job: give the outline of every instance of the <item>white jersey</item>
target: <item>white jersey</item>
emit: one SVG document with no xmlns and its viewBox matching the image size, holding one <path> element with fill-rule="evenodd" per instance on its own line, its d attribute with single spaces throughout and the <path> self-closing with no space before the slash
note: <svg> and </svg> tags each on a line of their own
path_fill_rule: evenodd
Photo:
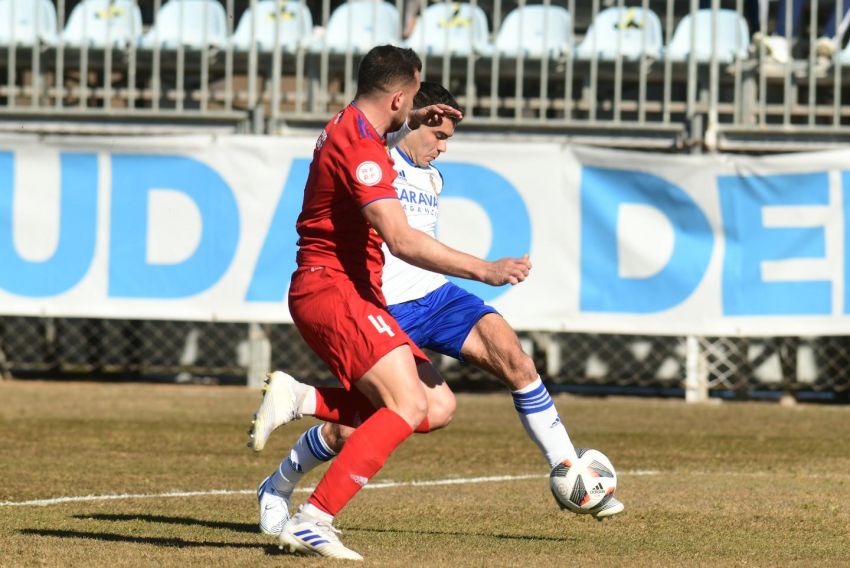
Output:
<svg viewBox="0 0 850 568">
<path fill-rule="evenodd" d="M 432 166 L 424 168 L 416 166 L 398 147 L 392 147 L 390 154 L 395 163 L 394 167 L 398 174 L 394 186 L 411 227 L 424 232 L 435 239 L 438 216 L 438 199 L 442 190 L 443 180 L 438 170 Z M 393 256 L 384 243 L 382 248 L 385 258 L 382 289 L 388 305 L 419 299 L 446 283 L 447 279 L 443 275 L 413 266 Z"/>
</svg>

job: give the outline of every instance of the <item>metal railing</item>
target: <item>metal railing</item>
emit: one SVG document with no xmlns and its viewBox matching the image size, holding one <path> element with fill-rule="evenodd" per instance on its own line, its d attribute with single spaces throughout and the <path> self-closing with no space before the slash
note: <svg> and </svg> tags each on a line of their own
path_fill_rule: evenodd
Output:
<svg viewBox="0 0 850 568">
<path fill-rule="evenodd" d="M 70 0 L 56 0 L 53 27 L 45 27 L 41 2 L 0 1 L 0 116 L 8 129 L 73 120 L 70 130 L 82 130 L 105 122 L 134 124 L 139 128 L 210 125 L 254 133 L 275 132 L 286 126 L 323 121 L 354 96 L 357 63 L 364 52 L 377 42 L 409 43 L 424 60 L 423 77 L 448 85 L 465 108 L 469 128 L 576 134 L 606 132 L 611 138 L 636 139 L 638 145 L 658 138 L 675 148 L 734 148 L 761 138 L 763 143 L 843 140 L 850 132 L 850 111 L 842 104 L 850 55 L 837 34 L 830 49 L 818 37 L 827 17 L 843 23 L 845 0 L 809 2 L 808 32 L 793 35 L 789 0 L 784 39 L 793 57 L 777 60 L 775 31 L 779 2 L 762 2 L 758 30 L 749 29 L 747 0 L 544 0 L 534 5 L 526 0 L 472 0 L 468 3 L 429 4 L 427 0 L 349 1 L 209 0 L 199 13 L 184 11 L 182 0 L 153 0 L 150 21 L 135 19 L 137 0 L 87 0 L 68 10 Z M 400 31 L 410 26 L 411 12 L 419 12 L 416 26 L 429 29 L 404 40 Z M 15 13 L 26 5 L 32 14 Z"/>
<path fill-rule="evenodd" d="M 663 144 L 676 149 L 783 149 L 850 140 L 850 111 L 842 105 L 850 54 L 839 41 L 819 56 L 816 47 L 823 19 L 845 22 L 843 2 L 810 1 L 808 33 L 795 36 L 788 9 L 784 39 L 793 56 L 783 61 L 770 33 L 775 29 L 778 3 L 762 3 L 757 35 L 735 33 L 731 42 L 720 37 L 722 18 L 745 21 L 746 2 L 711 0 L 707 19 L 697 21 L 701 3 L 696 0 L 544 0 L 540 5 L 546 22 L 568 13 L 566 27 L 542 27 L 542 37 L 530 33 L 524 18 L 516 28 L 510 18 L 531 2 L 471 0 L 468 14 L 484 13 L 487 32 L 476 44 L 472 17 L 453 5 L 435 19 L 441 33 L 412 37 L 424 63 L 423 76 L 450 86 L 466 108 L 465 129 L 492 129 L 497 132 L 538 131 L 647 147 Z M 79 42 L 69 31 L 71 0 L 55 1 L 56 23 L 43 31 L 41 11 L 32 12 L 33 37 L 21 37 L 18 6 L 38 7 L 44 3 L 0 1 L 0 127 L 81 131 L 115 128 L 123 132 L 205 127 L 261 133 L 324 120 L 354 96 L 356 63 L 373 38 L 365 33 L 353 34 L 359 42 L 334 43 L 357 28 L 351 11 L 338 35 L 328 35 L 336 2 L 275 4 L 272 22 L 291 17 L 302 24 L 309 8 L 314 26 L 291 50 L 277 25 L 264 44 L 259 23 L 244 14 L 269 2 L 223 0 L 224 32 L 214 42 L 206 25 L 194 41 L 171 43 L 156 25 L 170 1 L 152 0 L 152 20 L 130 30 L 133 40 L 114 46 L 117 12 L 107 12 L 103 39 L 86 27 Z M 757 391 L 830 393 L 846 397 L 850 389 L 850 346 L 846 337 L 784 338 L 695 338 L 523 332 L 522 339 L 548 382 L 576 387 L 615 387 L 677 389 L 700 388 L 747 397 Z M 187 380 L 208 375 L 242 377 L 256 373 L 257 360 L 310 378 L 327 378 L 324 366 L 302 343 L 293 326 L 226 323 L 0 317 L 0 373 L 174 374 Z M 478 380 L 482 375 L 441 359 L 442 372 L 451 379 Z M 621 11 L 605 34 L 590 31 L 610 9 Z M 652 51 L 649 11 L 657 15 L 661 50 Z M 399 31 L 407 25 L 405 1 L 394 2 Z M 419 25 L 424 25 L 430 4 L 419 0 Z M 510 52 L 510 29 L 521 29 L 512 39 L 523 51 Z M 140 3 L 109 3 L 106 8 L 131 9 Z M 562 50 L 554 38 L 566 28 L 567 43 Z M 719 30 L 701 44 L 696 37 L 707 29 Z M 200 16 L 203 22 L 214 16 L 211 3 Z M 366 23 L 377 31 L 378 11 Z M 178 30 L 187 21 L 178 11 Z M 240 25 L 248 40 L 241 44 Z"/>
<path fill-rule="evenodd" d="M 850 394 L 850 337 L 804 337 L 748 338 L 615 335 L 575 333 L 520 332 L 521 344 L 534 360 L 542 377 L 551 385 L 578 392 L 612 392 L 662 394 L 701 399 L 711 395 L 735 398 L 788 395 L 813 398 L 846 400 Z M 321 361 L 305 344 L 293 325 L 198 322 L 12 317 L 0 317 L 0 376 L 108 376 L 157 378 L 187 382 L 243 382 L 259 378 L 270 368 L 284 369 L 292 374 L 315 383 L 336 384 Z M 442 375 L 457 387 L 498 388 L 498 383 L 484 372 L 450 358 L 431 355 Z"/>
</svg>

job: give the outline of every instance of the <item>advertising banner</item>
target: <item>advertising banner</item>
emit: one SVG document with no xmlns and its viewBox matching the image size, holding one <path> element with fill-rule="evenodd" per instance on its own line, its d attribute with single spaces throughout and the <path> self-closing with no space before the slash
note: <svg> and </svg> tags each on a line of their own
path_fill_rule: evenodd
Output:
<svg viewBox="0 0 850 568">
<path fill-rule="evenodd" d="M 449 245 L 489 259 L 529 254 L 534 265 L 530 278 L 520 285 L 494 288 L 478 283 L 455 281 L 492 303 L 517 329 L 653 334 L 739 335 L 829 335 L 850 333 L 847 224 L 850 202 L 850 150 L 768 157 L 674 155 L 594 149 L 547 142 L 504 143 L 462 139 L 449 141 L 449 151 L 436 162 L 446 182 L 440 201 L 439 238 Z M 231 136 L 91 138 L 0 136 L 0 315 L 226 321 L 290 322 L 285 297 L 297 250 L 295 227 L 315 138 Z"/>
</svg>

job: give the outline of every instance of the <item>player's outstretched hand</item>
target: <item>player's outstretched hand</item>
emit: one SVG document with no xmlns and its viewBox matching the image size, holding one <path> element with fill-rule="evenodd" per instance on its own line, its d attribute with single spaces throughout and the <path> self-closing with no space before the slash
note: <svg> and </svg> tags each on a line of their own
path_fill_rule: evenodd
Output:
<svg viewBox="0 0 850 568">
<path fill-rule="evenodd" d="M 527 254 L 520 258 L 516 258 L 506 257 L 489 263 L 489 270 L 483 281 L 488 284 L 495 286 L 507 284 L 515 285 L 525 280 L 529 273 L 532 265 Z"/>
<path fill-rule="evenodd" d="M 444 117 L 449 118 L 453 117 L 459 120 L 463 117 L 462 113 L 456 109 L 448 105 L 439 103 L 412 110 L 408 118 L 408 126 L 413 130 L 424 124 L 431 127 L 440 125 Z"/>
</svg>

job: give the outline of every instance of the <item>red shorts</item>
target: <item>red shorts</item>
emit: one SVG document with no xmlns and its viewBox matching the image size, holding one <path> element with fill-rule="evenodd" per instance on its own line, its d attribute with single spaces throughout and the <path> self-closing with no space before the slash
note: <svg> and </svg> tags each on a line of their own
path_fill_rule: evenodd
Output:
<svg viewBox="0 0 850 568">
<path fill-rule="evenodd" d="M 289 291 L 289 307 L 292 318 L 304 340 L 323 360 L 347 390 L 385 355 L 400 345 L 409 345 L 418 364 L 429 360 L 422 350 L 410 339 L 386 309 L 385 302 L 368 287 L 357 287 L 345 273 L 327 267 L 300 267 L 293 275 Z"/>
</svg>

